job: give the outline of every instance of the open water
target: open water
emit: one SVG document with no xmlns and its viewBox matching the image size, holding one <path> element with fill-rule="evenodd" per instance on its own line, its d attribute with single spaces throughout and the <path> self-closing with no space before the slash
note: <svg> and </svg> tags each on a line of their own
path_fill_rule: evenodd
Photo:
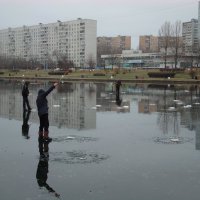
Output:
<svg viewBox="0 0 200 200">
<path fill-rule="evenodd" d="M 38 144 L 38 119 L 35 102 L 39 88 L 47 88 L 52 84 L 47 82 L 31 82 L 29 87 L 30 93 L 29 99 L 33 110 L 29 113 L 23 113 L 21 92 L 22 82 L 16 81 L 0 81 L 0 88 L 0 200 L 44 200 L 48 199 L 79 200 L 182 200 L 199 200 L 200 190 L 200 87 L 195 85 L 165 85 L 127 84 L 123 83 L 120 92 L 120 98 L 116 102 L 115 87 L 112 83 L 63 83 L 48 96 L 50 125 L 49 130 L 53 141 L 49 144 Z M 46 157 L 40 155 L 43 150 Z"/>
</svg>

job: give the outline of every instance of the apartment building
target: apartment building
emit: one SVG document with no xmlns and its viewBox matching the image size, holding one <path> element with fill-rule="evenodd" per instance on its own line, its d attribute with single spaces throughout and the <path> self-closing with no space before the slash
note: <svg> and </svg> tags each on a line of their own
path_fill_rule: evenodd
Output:
<svg viewBox="0 0 200 200">
<path fill-rule="evenodd" d="M 197 53 L 198 49 L 198 20 L 196 19 L 190 19 L 192 20 L 188 22 L 184 22 L 182 25 L 182 30 L 183 46 L 183 53 L 186 55 L 190 55 L 194 53 Z"/>
<path fill-rule="evenodd" d="M 158 52 L 158 38 L 157 36 L 149 35 L 143 35 L 145 36 L 140 36 L 139 39 L 139 50 L 140 50 L 144 53 L 151 53 Z"/>
<path fill-rule="evenodd" d="M 198 41 L 200 44 L 200 0 L 198 3 Z"/>
<path fill-rule="evenodd" d="M 131 48 L 131 36 L 119 36 L 121 35 L 114 37 L 104 37 L 106 36 L 98 37 L 97 40 L 97 66 L 103 66 L 105 64 L 101 58 L 102 55 L 110 54 L 108 55 L 119 53 L 117 54 L 121 54 L 123 50 L 130 50 Z"/>
<path fill-rule="evenodd" d="M 68 21 L 64 22 L 58 21 L 55 23 L 51 23 L 47 24 L 39 23 L 39 25 L 18 27 L 16 28 L 11 28 L 0 30 L 0 54 L 8 57 L 19 58 L 23 58 L 27 60 L 34 59 L 38 60 L 41 64 L 45 65 L 48 63 L 48 59 L 53 59 L 51 60 L 57 61 L 58 55 L 65 55 L 69 61 L 73 61 L 75 67 L 79 68 L 85 66 L 88 58 L 92 58 L 96 63 L 97 41 L 96 43 L 97 31 L 97 21 L 95 20 L 78 18 L 77 20 Z"/>
<path fill-rule="evenodd" d="M 101 47 L 102 46 L 112 48 L 114 50 L 119 51 L 120 54 L 122 51 L 123 50 L 130 50 L 131 48 L 131 36 L 119 36 L 121 35 L 114 37 L 98 37 L 97 40 L 97 48 Z"/>
</svg>

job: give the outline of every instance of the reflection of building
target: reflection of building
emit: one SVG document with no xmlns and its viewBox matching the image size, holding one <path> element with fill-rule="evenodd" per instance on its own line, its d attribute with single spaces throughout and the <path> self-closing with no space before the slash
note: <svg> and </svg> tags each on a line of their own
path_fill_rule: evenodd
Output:
<svg viewBox="0 0 200 200">
<path fill-rule="evenodd" d="M 141 113 L 146 113 L 157 112 L 157 105 L 154 103 L 149 103 L 149 100 L 143 99 L 142 100 L 138 102 L 138 112 Z"/>
<path fill-rule="evenodd" d="M 64 127 L 78 129 L 91 129 L 96 128 L 96 111 L 89 108 L 96 104 L 96 100 L 95 85 L 87 83 L 85 84 L 73 84 L 68 88 L 67 84 L 60 85 L 57 92 L 50 93 L 48 97 L 49 109 L 49 117 L 50 125 L 60 127 Z M 0 116 L 6 118 L 11 119 L 22 120 L 23 110 L 21 91 L 21 82 L 1 82 L 0 91 Z M 29 96 L 30 104 L 34 109 L 36 107 L 35 102 L 39 88 L 47 88 L 50 86 L 43 84 L 30 84 L 29 91 L 33 94 Z M 38 122 L 38 117 L 37 112 L 32 112 L 29 122 L 31 121 Z M 62 93 L 62 87 L 63 89 L 67 88 L 67 90 Z"/>
<path fill-rule="evenodd" d="M 97 84 L 97 104 L 101 106 L 99 107 L 97 107 L 97 111 L 108 111 L 125 112 L 130 112 L 130 101 L 128 101 L 124 99 L 124 95 L 120 95 L 120 97 L 122 100 L 122 102 L 120 106 L 119 107 L 116 103 L 115 88 L 114 90 L 113 85 L 112 83 L 110 84 Z"/>
<path fill-rule="evenodd" d="M 196 132 L 195 136 L 196 138 L 195 139 L 196 143 L 195 144 L 196 150 L 200 150 L 200 125 L 199 123 L 196 127 Z"/>
<path fill-rule="evenodd" d="M 67 91 L 62 92 L 62 88 L 60 93 L 55 93 L 53 94 L 53 98 L 51 98 L 49 102 L 53 108 L 50 113 L 51 119 L 52 121 L 56 122 L 57 126 L 60 127 L 64 126 L 70 128 L 87 129 L 96 128 L 96 111 L 91 109 L 92 105 L 96 105 L 96 95 L 95 91 L 96 91 L 95 85 L 88 83 L 90 84 L 72 84 L 70 89 Z M 64 89 L 66 86 L 65 84 L 60 86 Z M 60 105 L 59 107 L 55 107 L 55 105 Z"/>
</svg>

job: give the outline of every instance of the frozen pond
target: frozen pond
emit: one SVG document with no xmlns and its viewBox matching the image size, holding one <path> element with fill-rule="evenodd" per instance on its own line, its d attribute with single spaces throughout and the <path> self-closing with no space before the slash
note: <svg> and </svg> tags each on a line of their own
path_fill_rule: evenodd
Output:
<svg viewBox="0 0 200 200">
<path fill-rule="evenodd" d="M 115 87 L 110 83 L 63 83 L 48 96 L 49 107 L 50 135 L 54 140 L 44 148 L 49 148 L 49 159 L 40 159 L 38 139 L 38 118 L 35 103 L 37 92 L 40 88 L 48 88 L 51 83 L 33 82 L 29 85 L 30 94 L 29 99 L 33 110 L 28 117 L 22 113 L 21 82 L 0 81 L 0 119 L 1 135 L 0 144 L 0 200 L 46 200 L 59 198 L 65 200 L 187 200 L 199 200 L 200 190 L 200 87 L 191 85 L 183 86 L 179 85 L 173 86 L 123 84 L 121 88 L 121 103 L 116 104 Z M 28 132 L 22 130 L 22 126 L 28 120 L 29 127 Z"/>
</svg>

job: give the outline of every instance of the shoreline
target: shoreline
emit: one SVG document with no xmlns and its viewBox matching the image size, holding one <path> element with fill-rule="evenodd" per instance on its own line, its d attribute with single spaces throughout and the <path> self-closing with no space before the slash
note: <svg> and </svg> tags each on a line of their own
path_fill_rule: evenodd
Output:
<svg viewBox="0 0 200 200">
<path fill-rule="evenodd" d="M 144 83 L 169 84 L 200 84 L 200 80 L 193 80 L 195 79 L 187 80 L 182 80 L 164 79 L 120 79 L 122 82 L 127 83 Z M 10 76 L 8 77 L 0 77 L 0 80 L 29 80 L 42 81 L 46 81 L 55 82 L 59 80 L 60 80 L 60 78 L 50 77 L 19 77 L 15 76 L 11 77 Z M 62 82 L 77 82 L 75 81 L 82 82 L 114 82 L 119 79 L 114 78 L 112 79 L 104 79 L 98 78 L 100 79 L 94 78 L 77 78 L 65 77 L 67 78 L 62 78 Z"/>
</svg>

